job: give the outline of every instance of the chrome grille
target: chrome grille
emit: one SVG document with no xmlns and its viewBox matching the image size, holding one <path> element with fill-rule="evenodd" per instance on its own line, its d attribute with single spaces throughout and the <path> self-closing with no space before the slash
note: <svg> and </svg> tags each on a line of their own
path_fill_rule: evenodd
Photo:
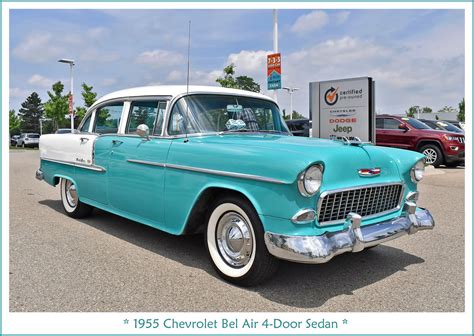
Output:
<svg viewBox="0 0 474 336">
<path fill-rule="evenodd" d="M 402 184 L 385 184 L 383 185 L 377 185 L 334 191 L 329 191 L 322 194 L 318 206 L 318 219 L 320 225 L 328 225 L 344 221 L 349 213 L 356 213 L 363 217 L 378 215 L 387 212 L 396 210 L 400 204 L 403 191 Z"/>
</svg>

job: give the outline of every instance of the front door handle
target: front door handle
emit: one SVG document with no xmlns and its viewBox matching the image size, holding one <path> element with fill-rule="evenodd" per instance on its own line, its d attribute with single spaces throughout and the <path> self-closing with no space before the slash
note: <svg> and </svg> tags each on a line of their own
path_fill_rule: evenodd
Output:
<svg viewBox="0 0 474 336">
<path fill-rule="evenodd" d="M 123 143 L 123 141 L 119 140 L 112 140 L 113 145 L 118 145 Z"/>
<path fill-rule="evenodd" d="M 89 138 L 83 137 L 80 138 L 81 144 L 86 142 L 89 141 Z"/>
</svg>

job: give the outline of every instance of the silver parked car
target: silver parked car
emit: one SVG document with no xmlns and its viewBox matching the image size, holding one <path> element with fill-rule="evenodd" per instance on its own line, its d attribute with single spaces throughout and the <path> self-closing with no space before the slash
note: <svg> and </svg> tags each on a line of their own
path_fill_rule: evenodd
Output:
<svg viewBox="0 0 474 336">
<path fill-rule="evenodd" d="M 24 147 L 22 148 L 29 147 L 39 147 L 39 142 L 40 134 L 36 133 L 22 133 L 16 143 L 16 147 Z"/>
</svg>

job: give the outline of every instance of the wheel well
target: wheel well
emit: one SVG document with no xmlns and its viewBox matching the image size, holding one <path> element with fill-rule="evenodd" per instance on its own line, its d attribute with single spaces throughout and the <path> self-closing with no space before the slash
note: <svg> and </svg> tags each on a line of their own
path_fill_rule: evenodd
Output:
<svg viewBox="0 0 474 336">
<path fill-rule="evenodd" d="M 433 140 L 423 140 L 419 142 L 417 146 L 417 151 L 421 151 L 420 150 L 423 146 L 430 145 L 434 145 L 438 147 L 443 154 L 443 148 L 441 144 L 437 141 Z"/>
<path fill-rule="evenodd" d="M 60 181 L 60 177 L 56 176 L 55 176 L 53 181 L 54 185 L 54 186 L 58 185 Z"/>
<path fill-rule="evenodd" d="M 196 201 L 190 214 L 183 234 L 193 234 L 202 233 L 204 230 L 206 217 L 209 210 L 210 205 L 218 198 L 229 194 L 244 198 L 246 200 L 251 204 L 253 203 L 242 193 L 234 190 L 218 187 L 210 187 L 203 191 L 200 195 L 197 201 Z"/>
</svg>

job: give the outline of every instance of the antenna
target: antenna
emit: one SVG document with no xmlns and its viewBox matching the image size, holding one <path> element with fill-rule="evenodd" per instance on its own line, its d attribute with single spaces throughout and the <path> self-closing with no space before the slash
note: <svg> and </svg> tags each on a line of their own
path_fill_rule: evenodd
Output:
<svg viewBox="0 0 474 336">
<path fill-rule="evenodd" d="M 187 92 L 186 96 L 188 99 L 189 95 L 189 91 L 190 71 L 190 54 L 191 34 L 191 20 L 189 20 L 188 25 L 188 43 L 187 64 L 187 75 L 186 86 Z M 189 111 L 189 104 L 187 101 L 186 106 L 185 127 L 185 139 L 184 141 L 185 143 L 189 141 L 187 131 L 187 125 L 186 118 L 188 117 Z"/>
</svg>

